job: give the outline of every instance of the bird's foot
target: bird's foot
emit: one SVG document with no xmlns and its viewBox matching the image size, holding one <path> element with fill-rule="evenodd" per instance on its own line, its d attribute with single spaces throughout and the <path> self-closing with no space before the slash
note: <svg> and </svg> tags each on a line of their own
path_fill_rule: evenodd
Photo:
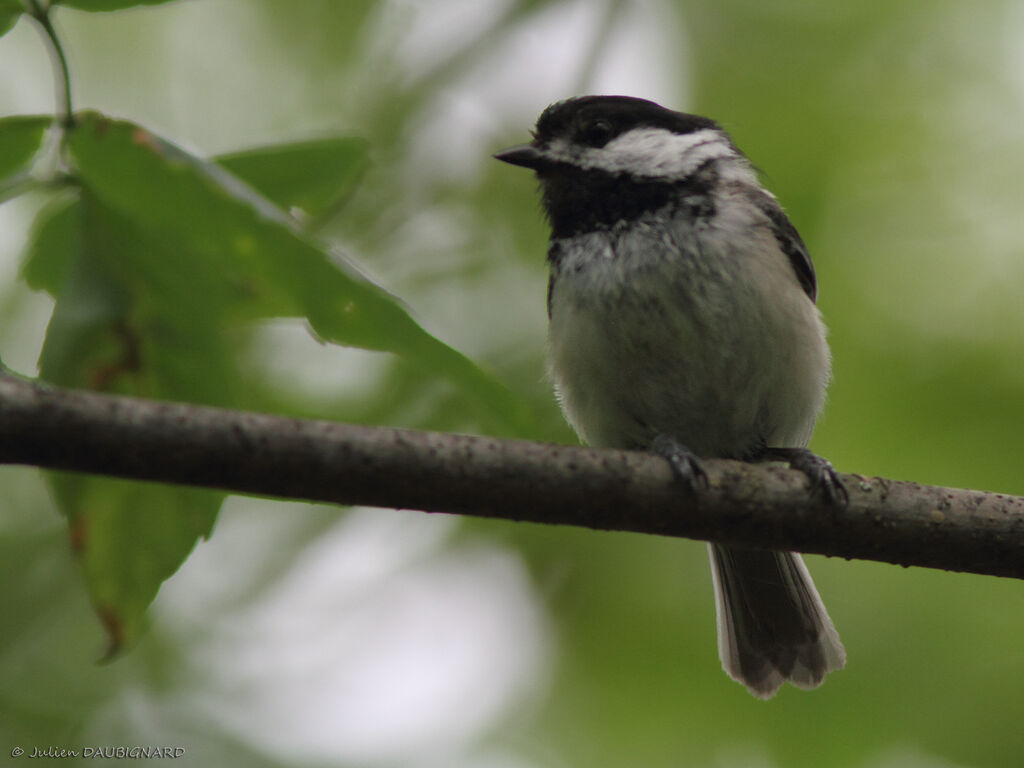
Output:
<svg viewBox="0 0 1024 768">
<path fill-rule="evenodd" d="M 698 457 L 678 440 L 670 435 L 660 433 L 651 444 L 651 450 L 668 462 L 676 478 L 685 485 L 689 492 L 693 493 L 708 488 L 708 480 L 707 475 Z"/>
<path fill-rule="evenodd" d="M 845 506 L 849 499 L 848 493 L 838 473 L 829 461 L 804 448 L 774 448 L 766 447 L 760 458 L 787 462 L 792 468 L 803 473 L 808 477 L 813 493 L 832 506 Z"/>
</svg>

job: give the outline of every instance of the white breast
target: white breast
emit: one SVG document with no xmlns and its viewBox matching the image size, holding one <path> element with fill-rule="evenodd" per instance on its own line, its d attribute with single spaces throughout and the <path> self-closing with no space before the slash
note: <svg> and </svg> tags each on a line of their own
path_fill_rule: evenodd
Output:
<svg viewBox="0 0 1024 768">
<path fill-rule="evenodd" d="M 765 440 L 768 445 L 798 447 L 808 443 L 829 377 L 829 357 L 819 312 L 799 286 L 791 266 L 766 227 L 756 226 L 756 213 L 747 206 L 723 207 L 713 224 L 701 229 L 659 226 L 657 215 L 607 232 L 598 232 L 562 241 L 564 255 L 556 267 L 551 300 L 550 369 L 566 417 L 584 441 L 599 446 L 645 448 L 658 433 L 671 434 L 700 456 L 742 456 Z"/>
</svg>

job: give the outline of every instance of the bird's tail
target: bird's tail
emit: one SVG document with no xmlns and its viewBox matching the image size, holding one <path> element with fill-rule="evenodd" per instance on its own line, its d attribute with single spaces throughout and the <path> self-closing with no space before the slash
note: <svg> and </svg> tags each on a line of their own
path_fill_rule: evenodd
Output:
<svg viewBox="0 0 1024 768">
<path fill-rule="evenodd" d="M 719 653 L 725 671 L 734 679 L 742 683 L 758 698 L 771 698 L 786 680 L 802 689 L 819 686 L 828 672 L 842 668 L 845 663 L 845 650 L 800 556 L 794 553 L 751 550 L 709 544 L 716 599 Z"/>
</svg>

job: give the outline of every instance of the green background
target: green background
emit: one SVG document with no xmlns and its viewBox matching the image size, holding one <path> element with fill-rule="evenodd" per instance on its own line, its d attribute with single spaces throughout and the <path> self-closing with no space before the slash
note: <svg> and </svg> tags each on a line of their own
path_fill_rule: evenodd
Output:
<svg viewBox="0 0 1024 768">
<path fill-rule="evenodd" d="M 1010 2 L 430 2 L 203 0 L 93 14 L 68 8 L 52 14 L 69 53 L 77 105 L 141 124 L 203 158 L 266 145 L 341 137 L 367 148 L 365 169 L 341 164 L 359 183 L 318 212 L 315 231 L 405 304 L 422 328 L 482 365 L 511 389 L 523 414 L 499 416 L 488 410 L 501 396 L 474 390 L 475 374 L 433 375 L 421 351 L 398 356 L 317 343 L 282 291 L 272 312 L 245 308 L 196 288 L 189 332 L 205 356 L 175 372 L 195 390 L 153 387 L 151 393 L 355 422 L 526 436 L 572 443 L 544 378 L 545 231 L 530 176 L 488 159 L 491 152 L 520 141 L 546 103 L 578 92 L 625 92 L 719 119 L 765 175 L 814 255 L 836 376 L 812 446 L 844 471 L 1024 495 L 1020 442 L 1024 411 L 1024 129 L 1024 5 Z M 786 688 L 771 702 L 756 701 L 721 672 L 716 656 L 711 585 L 702 543 L 396 512 L 229 499 L 207 541 L 161 590 L 137 645 L 114 661 L 98 665 L 106 646 L 63 521 L 39 472 L 7 466 L 0 478 L 0 763 L 14 747 L 184 746 L 185 764 L 321 766 L 684 766 L 1019 767 L 1024 759 L 1024 587 L 1015 581 L 810 557 L 808 562 L 848 650 L 848 666 L 812 693 Z M 0 357 L 16 371 L 35 376 L 53 301 L 18 277 L 34 219 L 67 199 L 41 190 L 0 205 Z M 53 112 L 51 67 L 35 29 L 24 19 L 0 40 L 0 116 Z M 105 190 L 122 214 L 135 205 L 160 226 L 159 187 L 123 195 L 128 178 Z M 73 150 L 99 192 L 118 169 L 78 138 Z M 227 207 L 180 222 L 215 253 Z M 319 179 L 280 182 L 300 208 L 338 191 Z M 281 171 L 236 159 L 233 169 L 253 182 Z M 140 534 L 179 509 L 139 510 Z M 298 256 L 293 273 L 320 275 L 313 257 Z M 177 502 L 193 511 L 212 502 L 184 495 Z M 103 490 L 132 504 L 134 486 Z M 235 335 L 207 332 L 228 315 Z M 175 259 L 155 242 L 149 257 Z"/>
</svg>

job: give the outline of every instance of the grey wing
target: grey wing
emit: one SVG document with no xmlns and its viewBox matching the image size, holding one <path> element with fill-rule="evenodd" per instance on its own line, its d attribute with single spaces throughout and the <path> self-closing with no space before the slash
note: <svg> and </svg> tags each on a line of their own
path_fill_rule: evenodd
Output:
<svg viewBox="0 0 1024 768">
<path fill-rule="evenodd" d="M 780 247 L 789 259 L 799 283 L 812 301 L 816 301 L 817 289 L 815 270 L 809 253 L 801 237 L 780 206 L 774 198 L 765 195 L 758 198 L 757 204 L 769 219 L 772 231 Z"/>
</svg>

